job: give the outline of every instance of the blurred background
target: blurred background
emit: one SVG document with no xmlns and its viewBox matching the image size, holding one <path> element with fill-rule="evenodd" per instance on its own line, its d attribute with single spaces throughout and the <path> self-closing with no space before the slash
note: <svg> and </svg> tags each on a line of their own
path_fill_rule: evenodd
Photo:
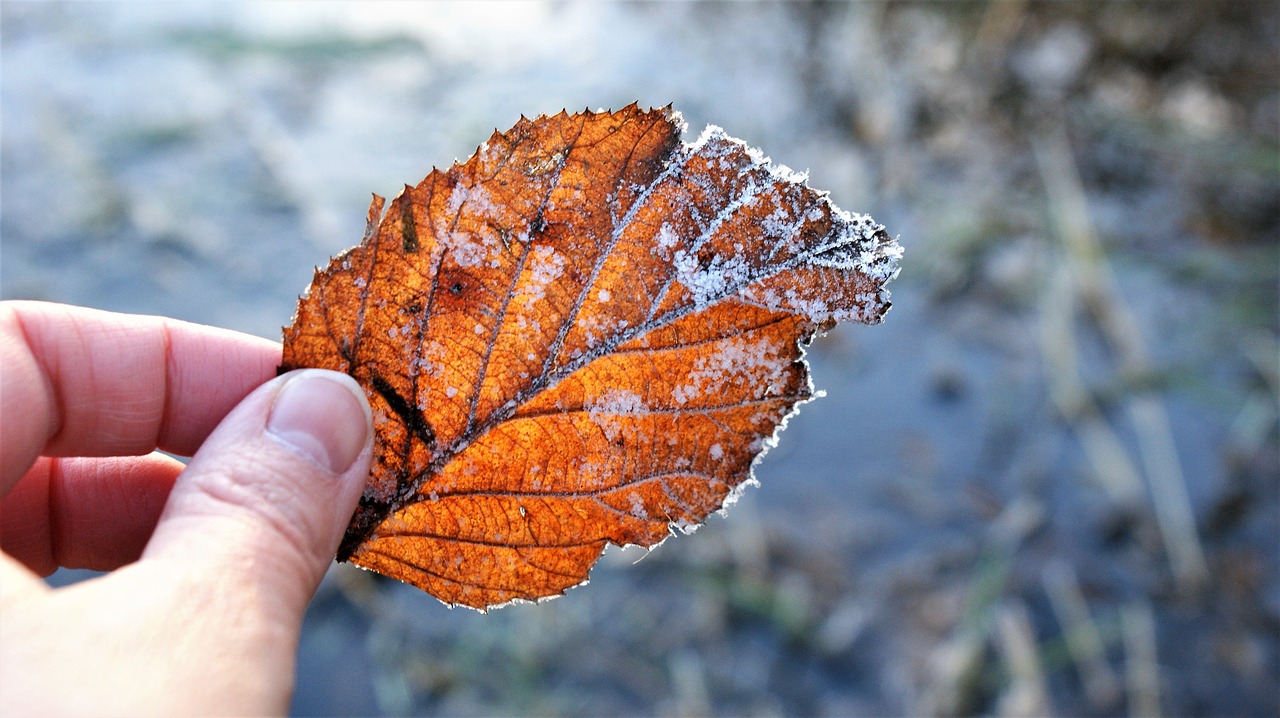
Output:
<svg viewBox="0 0 1280 718">
<path fill-rule="evenodd" d="M 610 549 L 586 586 L 553 601 L 480 613 L 446 608 L 426 594 L 343 565 L 331 570 L 306 620 L 295 714 L 1276 715 L 1280 710 L 1280 466 L 1277 445 L 1280 188 L 1280 5 L 1270 0 L 1176 3 L 1001 1 L 929 3 L 214 3 L 0 3 L 0 295 L 172 316 L 278 339 L 315 265 L 360 239 L 371 191 L 390 197 L 525 115 L 672 102 L 696 133 L 712 122 L 799 170 L 845 209 L 873 214 L 907 249 L 884 326 L 841 326 L 811 348 L 815 384 L 829 395 L 804 407 L 756 470 L 759 481 L 727 515 L 650 553 Z"/>
</svg>

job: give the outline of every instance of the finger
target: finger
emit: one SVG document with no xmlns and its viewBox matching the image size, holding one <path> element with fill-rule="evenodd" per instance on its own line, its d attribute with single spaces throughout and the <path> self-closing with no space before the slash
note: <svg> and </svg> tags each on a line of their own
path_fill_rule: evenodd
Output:
<svg viewBox="0 0 1280 718">
<path fill-rule="evenodd" d="M 126 315 L 40 302 L 2 302 L 0 310 L 0 412 L 6 421 L 0 436 L 0 494 L 13 485 L 39 455 L 74 456 L 143 455 L 158 447 L 177 454 L 190 455 L 218 422 L 248 391 L 274 375 L 280 356 L 279 344 L 239 333 L 157 317 Z"/>
<path fill-rule="evenodd" d="M 74 458 L 64 459 L 41 457 L 0 502 L 0 548 L 39 575 L 48 575 L 59 567 L 111 570 L 137 560 L 153 532 L 175 480 L 185 465 L 163 454 L 154 453 L 143 457 Z"/>
<path fill-rule="evenodd" d="M 167 561 L 177 573 L 194 571 L 216 578 L 236 575 L 269 610 L 282 610 L 281 620 L 299 619 L 332 558 L 362 491 L 371 458 L 372 420 L 365 394 L 349 376 L 315 369 L 292 372 L 260 387 L 235 408 L 204 443 L 178 481 L 144 555 L 144 561 Z"/>
</svg>

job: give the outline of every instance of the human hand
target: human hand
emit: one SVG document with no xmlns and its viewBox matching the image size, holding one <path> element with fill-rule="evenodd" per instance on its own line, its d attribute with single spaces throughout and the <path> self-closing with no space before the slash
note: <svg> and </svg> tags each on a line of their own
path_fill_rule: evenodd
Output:
<svg viewBox="0 0 1280 718">
<path fill-rule="evenodd" d="M 365 396 L 351 378 L 334 372 L 303 370 L 272 379 L 281 354 L 278 344 L 236 333 L 155 317 L 132 316 L 36 302 L 2 302 L 0 317 L 0 547 L 0 714 L 283 714 L 289 705 L 302 615 L 333 556 L 362 491 L 371 456 L 371 417 Z M 39 579 L 60 566 L 113 570 L 110 574 L 54 590 Z M 187 467 L 154 449 L 193 457 Z"/>
</svg>

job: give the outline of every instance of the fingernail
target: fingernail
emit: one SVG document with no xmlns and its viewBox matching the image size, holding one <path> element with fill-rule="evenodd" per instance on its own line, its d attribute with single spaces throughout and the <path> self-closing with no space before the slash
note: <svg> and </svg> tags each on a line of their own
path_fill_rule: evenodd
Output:
<svg viewBox="0 0 1280 718">
<path fill-rule="evenodd" d="M 267 420 L 266 430 L 275 440 L 309 459 L 322 468 L 334 474 L 342 474 L 351 466 L 366 444 L 371 430 L 371 414 L 361 389 L 354 381 L 345 375 L 319 370 L 303 370 L 290 377 L 276 395 Z"/>
</svg>

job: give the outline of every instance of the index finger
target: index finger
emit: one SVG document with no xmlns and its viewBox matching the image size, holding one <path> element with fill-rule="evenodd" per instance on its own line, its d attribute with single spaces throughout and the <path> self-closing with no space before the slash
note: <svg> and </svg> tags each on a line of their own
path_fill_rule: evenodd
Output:
<svg viewBox="0 0 1280 718">
<path fill-rule="evenodd" d="M 280 344 L 237 332 L 153 316 L 128 315 L 41 302 L 0 301 L 0 423 L 0 494 L 14 484 L 38 456 L 82 456 L 143 455 L 157 448 L 181 455 L 191 455 L 227 412 L 255 387 L 275 375 L 281 356 Z"/>
</svg>

